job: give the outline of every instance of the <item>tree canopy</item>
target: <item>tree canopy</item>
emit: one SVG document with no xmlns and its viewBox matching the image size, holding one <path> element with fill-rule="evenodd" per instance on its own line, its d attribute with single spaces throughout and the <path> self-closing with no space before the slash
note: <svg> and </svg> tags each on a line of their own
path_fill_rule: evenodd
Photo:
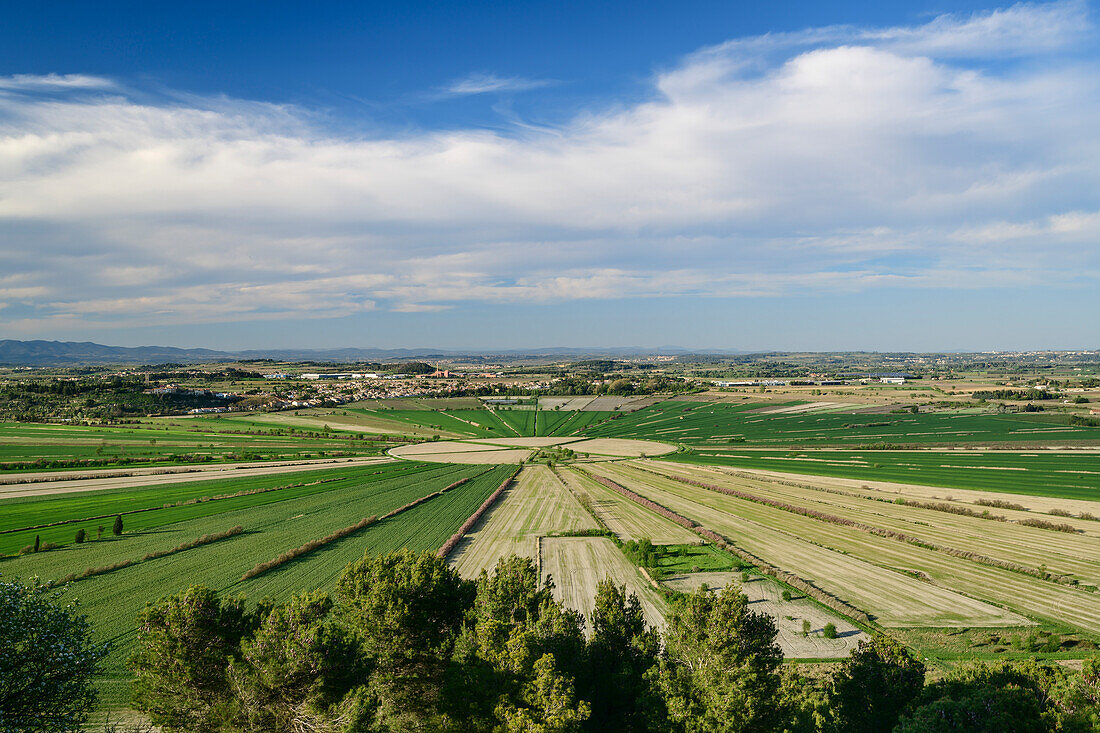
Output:
<svg viewBox="0 0 1100 733">
<path fill-rule="evenodd" d="M 528 558 L 508 557 L 473 581 L 462 579 L 438 554 L 401 552 L 365 556 L 344 570 L 332 595 L 314 591 L 280 604 L 249 604 L 241 597 L 221 598 L 208 588 L 194 587 L 149 606 L 140 617 L 138 648 L 131 661 L 137 675 L 134 704 L 165 731 L 330 732 L 433 731 L 483 733 L 568 733 L 624 731 L 767 733 L 838 733 L 842 731 L 1061 731 L 1071 733 L 1100 730 L 1100 662 L 1089 662 L 1081 674 L 1028 662 L 965 665 L 927 686 L 924 666 L 905 647 L 883 636 L 873 636 L 824 679 L 805 678 L 784 665 L 772 618 L 758 613 L 735 585 L 714 594 L 705 587 L 671 600 L 666 632 L 662 635 L 646 623 L 639 600 L 609 579 L 599 583 L 589 620 L 555 600 L 553 583 Z"/>
<path fill-rule="evenodd" d="M 89 712 L 94 709 L 96 698 L 91 682 L 97 665 L 106 653 L 106 648 L 92 644 L 88 623 L 74 606 L 61 604 L 58 592 L 42 584 L 0 580 L 0 733 L 64 733 L 81 730 Z"/>
</svg>

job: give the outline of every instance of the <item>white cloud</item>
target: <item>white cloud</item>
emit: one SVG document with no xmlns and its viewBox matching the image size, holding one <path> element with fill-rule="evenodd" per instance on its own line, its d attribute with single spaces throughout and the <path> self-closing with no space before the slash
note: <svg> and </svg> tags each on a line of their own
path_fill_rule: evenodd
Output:
<svg viewBox="0 0 1100 733">
<path fill-rule="evenodd" d="M 735 41 L 701 51 L 656 77 L 648 101 L 589 110 L 550 130 L 465 130 L 354 138 L 330 133 L 306 111 L 273 105 L 181 96 L 165 103 L 142 102 L 93 77 L 8 77 L 0 89 L 72 88 L 80 94 L 0 94 L 0 269 L 13 281 L 0 283 L 8 327 L 28 329 L 60 323 L 147 324 L 337 317 L 375 308 L 413 312 L 447 309 L 466 302 L 535 303 L 631 297 L 766 297 L 805 292 L 854 292 L 877 288 L 970 288 L 1052 283 L 1096 284 L 1100 197 L 1100 77 L 1094 65 L 1057 54 L 1091 31 L 1085 6 L 1074 2 L 1018 6 L 969 17 L 946 16 L 910 29 L 831 28 Z M 455 94 L 519 88 L 534 82 L 483 75 L 451 86 Z M 1042 54 L 1042 63 L 1014 64 L 1005 57 Z"/>
<path fill-rule="evenodd" d="M 102 77 L 80 74 L 51 74 L 43 75 L 18 74 L 6 77 L 0 77 L 0 90 L 27 90 L 34 91 L 88 89 L 98 90 L 115 88 L 115 84 L 110 80 Z"/>
<path fill-rule="evenodd" d="M 510 92 L 531 90 L 547 86 L 553 83 L 548 80 L 529 79 L 520 77 L 501 77 L 494 74 L 484 73 L 474 73 L 453 82 L 444 89 L 448 95 L 472 95 L 496 92 Z"/>
<path fill-rule="evenodd" d="M 943 15 L 920 27 L 865 31 L 859 35 L 864 40 L 887 43 L 891 49 L 901 52 L 925 54 L 940 57 L 974 57 L 996 55 L 1021 56 L 1057 51 L 1086 37 L 1090 30 L 1088 7 L 1084 0 L 1063 0 L 1059 2 L 1037 3 L 1018 3 L 1008 8 L 978 13 L 965 17 L 957 15 Z"/>
</svg>

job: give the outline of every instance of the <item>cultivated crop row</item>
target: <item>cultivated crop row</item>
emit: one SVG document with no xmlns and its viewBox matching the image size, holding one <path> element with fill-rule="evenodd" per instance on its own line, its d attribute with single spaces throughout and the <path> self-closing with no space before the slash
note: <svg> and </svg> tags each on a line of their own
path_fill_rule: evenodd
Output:
<svg viewBox="0 0 1100 733">
<path fill-rule="evenodd" d="M 595 480 L 608 488 L 657 513 L 669 520 L 694 532 L 704 539 L 739 556 L 743 560 L 755 566 L 762 572 L 772 576 L 800 590 L 828 607 L 863 623 L 871 623 L 872 619 L 867 614 L 825 590 L 794 574 L 782 569 L 739 547 L 727 538 L 708 528 L 658 503 L 646 498 L 603 476 L 592 476 Z"/>
<path fill-rule="evenodd" d="M 379 521 L 376 515 L 364 518 L 353 524 L 335 531 L 321 538 L 312 540 L 296 548 L 287 551 L 275 558 L 257 565 L 242 575 L 242 580 L 248 580 L 288 562 L 302 557 L 328 544 L 349 536 Z M 389 519 L 422 503 L 441 495 L 445 492 L 456 488 L 471 480 L 471 476 L 459 480 L 438 491 L 418 498 L 384 515 L 381 519 Z"/>
<path fill-rule="evenodd" d="M 840 552 L 808 535 L 797 522 L 820 524 L 813 521 L 649 475 L 633 476 L 612 468 L 609 464 L 593 464 L 588 470 L 605 474 L 714 532 L 767 565 L 792 573 L 851 606 L 867 613 L 877 622 L 886 626 L 1014 625 L 1022 622 L 1024 618 L 950 590 L 932 585 L 899 569 L 912 566 L 897 563 L 884 567 L 868 558 L 877 558 L 873 552 Z M 759 518 L 728 507 L 731 501 L 757 508 L 766 520 L 774 520 L 774 524 L 763 524 Z M 859 533 L 865 541 L 874 540 L 916 552 L 920 549 Z"/>
<path fill-rule="evenodd" d="M 975 615 L 986 620 L 959 624 L 968 626 L 993 625 L 999 616 L 1001 624 L 1015 615 L 1004 611 L 997 613 L 987 604 L 978 608 L 958 594 L 966 594 L 1033 616 L 1067 623 L 1095 633 L 1100 627 L 1100 594 L 1042 581 L 1020 573 L 981 565 L 934 550 L 893 541 L 848 527 L 831 524 L 643 473 L 630 481 L 646 495 L 734 539 L 736 543 L 758 555 L 813 579 L 850 603 L 882 617 L 880 622 L 890 626 L 908 617 L 928 615 L 925 626 L 945 625 L 926 601 L 935 599 L 934 606 L 957 616 Z M 872 575 L 887 571 L 897 578 L 912 578 L 916 585 L 907 591 L 867 593 L 881 581 L 871 581 Z M 819 562 L 830 556 L 839 564 L 859 557 L 864 567 L 861 577 L 831 570 Z M 809 543 L 830 553 L 814 560 L 799 543 Z M 631 471 L 617 466 L 607 471 L 626 476 Z M 939 596 L 947 590 L 955 591 L 954 599 Z M 998 523 L 983 523 L 997 528 Z M 882 620 L 892 616 L 893 623 Z M 900 597 L 905 603 L 893 603 Z"/>
<path fill-rule="evenodd" d="M 126 527 L 132 531 L 146 531 L 181 522 L 255 506 L 298 500 L 311 495 L 325 493 L 339 487 L 395 478 L 415 476 L 430 469 L 426 464 L 396 463 L 375 467 L 362 467 L 327 471 L 175 484 L 158 489 L 155 483 L 137 488 L 99 491 L 7 501 L 0 506 L 0 522 L 5 525 L 48 524 L 94 515 L 105 517 L 124 515 Z M 40 537 L 41 541 L 65 544 L 73 542 L 75 533 L 82 528 L 89 537 L 98 536 L 98 525 L 111 523 L 102 519 L 84 520 L 40 529 L 19 530 L 0 535 L 0 552 L 13 553 Z M 234 494 L 215 501 L 199 501 L 204 497 L 228 493 Z M 304 479 L 287 486 L 287 479 Z M 152 508 L 157 511 L 133 512 Z M 262 491 L 274 487 L 280 490 Z"/>
<path fill-rule="evenodd" d="M 142 562 L 147 562 L 205 545 L 235 536 L 243 532 L 244 528 L 240 524 L 222 532 L 207 534 L 189 542 L 184 543 L 168 549 L 151 552 L 138 559 L 124 560 L 110 565 L 86 568 L 82 573 L 74 573 L 50 582 L 51 585 L 61 585 L 126 568 Z"/>
<path fill-rule="evenodd" d="M 438 550 L 438 554 L 443 557 L 447 557 L 464 537 L 481 519 L 501 496 L 511 485 L 516 475 L 521 470 L 517 468 L 500 485 L 467 519 Z"/>
<path fill-rule="evenodd" d="M 705 482 L 700 480 L 673 475 L 667 475 L 672 479 L 684 483 L 803 516 L 838 525 L 850 527 L 879 536 L 942 552 L 982 564 L 1022 573 L 1048 581 L 1069 584 L 1076 584 L 1076 580 L 1064 575 L 1058 575 L 1043 569 L 1002 560 L 975 552 L 962 550 L 949 546 L 937 544 L 908 533 L 880 527 L 830 513 L 764 497 L 736 489 Z M 641 467 L 636 467 L 640 470 L 648 470 Z"/>
<path fill-rule="evenodd" d="M 435 465 L 415 476 L 373 477 L 355 485 L 339 484 L 336 489 L 286 502 L 246 508 L 171 525 L 154 534 L 136 536 L 14 559 L 4 572 L 58 578 L 64 575 L 62 562 L 81 567 L 110 564 L 94 560 L 108 554 L 132 556 L 176 546 L 189 537 L 219 531 L 228 523 L 241 524 L 247 531 L 219 541 L 79 581 L 66 594 L 79 601 L 101 640 L 114 639 L 117 644 L 106 665 L 105 676 L 126 676 L 124 661 L 131 645 L 135 615 L 150 598 L 150 588 L 168 593 L 198 582 L 221 591 L 246 590 L 252 598 L 279 597 L 327 583 L 351 560 L 361 555 L 365 548 L 394 549 L 384 538 L 401 519 L 472 488 L 475 508 L 492 489 L 483 485 L 488 474 L 349 537 L 330 543 L 300 560 L 243 583 L 239 579 L 245 571 L 272 556 L 272 548 L 292 548 L 346 526 L 349 514 L 383 515 L 467 477 L 479 475 L 485 469 Z M 456 510 L 451 506 L 451 513 L 467 512 L 448 521 L 445 511 L 432 518 L 420 513 L 412 532 L 426 536 L 447 533 L 433 546 L 438 546 L 472 510 L 468 501 Z"/>
<path fill-rule="evenodd" d="M 539 465 L 527 465 L 516 477 L 514 482 L 493 507 L 491 512 L 466 535 L 466 540 L 450 556 L 451 564 L 465 577 L 475 577 L 483 570 L 491 570 L 500 558 L 513 555 L 535 558 L 537 538 L 543 535 L 581 531 L 596 528 L 585 511 L 555 477 L 547 467 Z"/>
<path fill-rule="evenodd" d="M 1018 523 L 991 521 L 962 512 L 943 512 L 901 499 L 885 501 L 848 492 L 824 491 L 799 482 L 754 476 L 732 476 L 710 469 L 700 469 L 664 462 L 650 462 L 646 468 L 665 476 L 678 476 L 706 484 L 718 484 L 729 495 L 736 496 L 737 492 L 774 502 L 776 506 L 790 504 L 826 515 L 836 515 L 861 525 L 871 525 L 876 533 L 895 533 L 895 539 L 915 537 L 928 546 L 981 562 L 1024 572 L 1040 577 L 1071 583 L 1076 580 L 1095 584 L 1100 583 L 1100 535 L 1078 533 L 1067 534 L 1029 528 Z"/>
</svg>

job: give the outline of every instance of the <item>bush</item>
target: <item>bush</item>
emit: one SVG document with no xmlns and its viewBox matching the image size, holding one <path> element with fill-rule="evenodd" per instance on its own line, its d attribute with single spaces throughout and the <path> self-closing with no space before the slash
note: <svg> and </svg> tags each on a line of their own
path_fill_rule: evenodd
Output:
<svg viewBox="0 0 1100 733">
<path fill-rule="evenodd" d="M 823 629 L 823 634 L 824 638 L 831 639 L 837 638 L 837 630 L 835 625 L 831 622 L 826 624 Z"/>
<path fill-rule="evenodd" d="M 123 521 L 121 515 L 117 515 L 115 519 L 112 530 L 114 536 L 120 536 L 123 532 Z"/>
<path fill-rule="evenodd" d="M 82 528 L 76 532 L 74 540 L 76 544 L 82 544 L 86 537 L 86 531 Z"/>
<path fill-rule="evenodd" d="M 1038 528 L 1070 533 L 1076 533 L 1084 530 L 1079 530 L 1075 527 L 1066 523 L 1056 523 L 1034 518 L 1026 518 L 1028 519 L 1019 520 L 1017 524 Z"/>
<path fill-rule="evenodd" d="M 786 602 L 791 600 L 792 596 L 790 590 L 784 589 L 782 593 L 782 600 Z"/>
<path fill-rule="evenodd" d="M 978 505 L 1020 511 L 1027 511 L 1027 507 L 1019 504 L 997 499 L 977 499 L 974 503 Z"/>
</svg>

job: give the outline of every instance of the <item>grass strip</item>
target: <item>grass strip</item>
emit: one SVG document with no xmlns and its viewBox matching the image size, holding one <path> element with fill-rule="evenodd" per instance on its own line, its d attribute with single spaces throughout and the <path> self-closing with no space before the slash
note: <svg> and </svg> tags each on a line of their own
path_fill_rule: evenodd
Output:
<svg viewBox="0 0 1100 733">
<path fill-rule="evenodd" d="M 203 496 L 160 505 L 74 519 L 61 520 L 48 523 L 25 527 L 0 530 L 0 534 L 34 530 L 82 522 L 147 512 L 251 495 L 307 486 L 312 486 L 346 479 L 346 477 L 334 477 L 307 483 L 297 483 L 274 487 L 264 487 L 240 491 L 235 493 L 217 495 L 210 497 Z"/>
<path fill-rule="evenodd" d="M 60 585 L 92 577 L 160 558 L 181 552 L 228 538 L 240 534 L 244 531 L 242 525 L 238 525 L 219 533 L 211 533 L 169 549 L 149 553 L 138 559 L 125 560 L 109 565 L 88 568 L 80 573 L 73 573 L 49 583 L 50 586 Z"/>
</svg>

